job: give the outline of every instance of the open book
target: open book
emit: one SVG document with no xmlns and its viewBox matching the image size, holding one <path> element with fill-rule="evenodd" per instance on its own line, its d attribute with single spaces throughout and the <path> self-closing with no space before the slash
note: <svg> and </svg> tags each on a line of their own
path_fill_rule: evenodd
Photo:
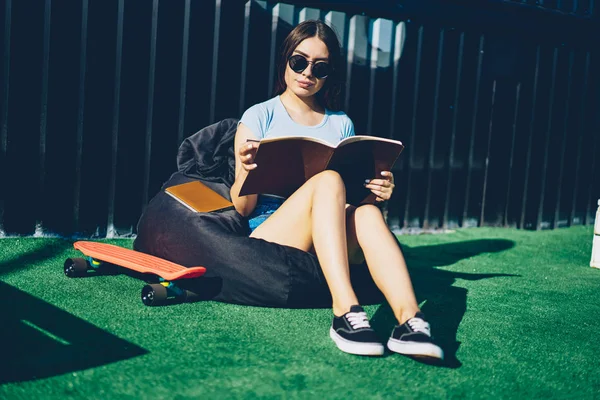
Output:
<svg viewBox="0 0 600 400">
<path fill-rule="evenodd" d="M 186 183 L 172 186 L 164 190 L 165 192 L 179 202 L 191 210 L 198 212 L 209 212 L 224 209 L 230 207 L 234 207 L 232 203 L 199 181 L 192 181 Z"/>
<path fill-rule="evenodd" d="M 240 190 L 240 196 L 252 194 L 267 194 L 288 197 L 313 176 L 325 170 L 334 170 L 340 174 L 346 186 L 346 200 L 349 204 L 356 205 L 374 203 L 376 196 L 368 189 L 364 187 L 365 179 L 383 178 L 380 173 L 391 169 L 404 147 L 400 141 L 370 136 L 353 136 L 343 140 L 335 147 L 325 141 L 307 137 L 286 137 L 265 139 L 261 140 L 255 157 L 256 169 L 250 171 Z"/>
</svg>

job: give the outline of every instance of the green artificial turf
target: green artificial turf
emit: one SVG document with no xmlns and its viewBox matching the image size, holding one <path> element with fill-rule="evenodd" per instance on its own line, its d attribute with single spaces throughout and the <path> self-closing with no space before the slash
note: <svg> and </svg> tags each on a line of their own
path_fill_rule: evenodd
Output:
<svg viewBox="0 0 600 400">
<path fill-rule="evenodd" d="M 2 312 L 1 336 L 3 347 L 0 377 L 0 399 L 66 398 L 104 399 L 151 398 L 332 398 L 598 398 L 600 394 L 600 339 L 600 271 L 589 267 L 592 238 L 592 227 L 574 227 L 540 232 L 485 228 L 467 229 L 441 235 L 401 236 L 417 295 L 432 324 L 433 332 L 446 351 L 448 361 L 442 366 L 426 365 L 393 353 L 379 358 L 358 357 L 339 352 L 328 337 L 332 314 L 329 309 L 273 309 L 205 302 L 150 308 L 139 300 L 142 281 L 123 275 L 68 279 L 61 272 L 64 258 L 77 255 L 69 240 L 42 238 L 10 238 L 0 240 L 0 305 Z M 377 332 L 385 339 L 394 323 L 389 307 L 377 304 L 365 307 Z M 111 240 L 115 244 L 131 247 L 131 240 Z"/>
</svg>

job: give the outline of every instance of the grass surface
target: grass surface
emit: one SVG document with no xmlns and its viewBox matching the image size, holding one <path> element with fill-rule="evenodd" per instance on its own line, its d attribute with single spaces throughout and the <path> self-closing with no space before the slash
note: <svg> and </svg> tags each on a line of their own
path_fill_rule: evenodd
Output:
<svg viewBox="0 0 600 400">
<path fill-rule="evenodd" d="M 125 275 L 69 279 L 62 274 L 63 259 L 78 254 L 66 239 L 12 238 L 0 240 L 0 304 L 3 316 L 0 328 L 3 352 L 0 376 L 0 398 L 99 398 L 387 398 L 600 398 L 600 375 L 598 369 L 600 318 L 600 271 L 589 267 L 593 227 L 575 227 L 550 231 L 537 232 L 484 228 L 461 230 L 450 234 L 401 237 L 419 301 L 432 323 L 433 332 L 448 354 L 446 366 L 425 365 L 393 353 L 379 358 L 356 357 L 339 352 L 327 335 L 332 316 L 330 309 L 270 309 L 206 302 L 151 308 L 143 306 L 139 298 L 143 282 Z M 377 304 L 365 307 L 382 339 L 386 339 L 394 323 L 389 307 Z M 114 244 L 131 247 L 131 240 L 112 240 Z"/>
</svg>

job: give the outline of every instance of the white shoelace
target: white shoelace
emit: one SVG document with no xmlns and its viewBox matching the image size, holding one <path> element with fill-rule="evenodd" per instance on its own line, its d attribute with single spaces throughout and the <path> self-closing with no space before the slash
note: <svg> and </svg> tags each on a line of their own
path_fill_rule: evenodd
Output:
<svg viewBox="0 0 600 400">
<path fill-rule="evenodd" d="M 416 332 L 421 332 L 427 335 L 427 336 L 431 336 L 429 323 L 420 318 L 412 318 L 408 320 L 408 323 L 412 330 Z"/>
<path fill-rule="evenodd" d="M 349 322 L 351 325 L 353 329 L 367 328 L 371 328 L 369 323 L 368 318 L 365 312 L 360 312 L 356 313 L 354 312 L 350 312 L 346 314 L 346 318 Z"/>
</svg>

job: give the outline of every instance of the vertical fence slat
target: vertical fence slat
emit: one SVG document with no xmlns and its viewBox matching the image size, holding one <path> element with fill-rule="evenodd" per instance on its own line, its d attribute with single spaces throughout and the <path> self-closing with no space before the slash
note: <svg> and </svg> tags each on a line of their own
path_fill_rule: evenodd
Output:
<svg viewBox="0 0 600 400">
<path fill-rule="evenodd" d="M 118 0 L 117 21 L 116 45 L 115 64 L 115 77 L 113 99 L 113 117 L 111 131 L 112 136 L 111 147 L 111 158 L 108 194 L 107 221 L 107 238 L 115 237 L 116 231 L 114 224 L 116 193 L 117 167 L 118 159 L 119 133 L 119 117 L 121 90 L 121 78 L 122 64 L 123 42 L 124 18 L 124 0 Z"/>
<path fill-rule="evenodd" d="M 272 14 L 271 29 L 271 35 L 269 65 L 268 95 L 273 94 L 274 90 L 274 78 L 276 74 L 276 70 L 277 46 L 277 26 L 279 22 L 278 14 L 280 5 L 277 5 L 271 9 Z"/>
<path fill-rule="evenodd" d="M 346 81 L 347 87 L 350 87 L 352 83 L 352 65 L 354 60 L 354 56 L 356 40 L 356 33 L 357 17 L 355 16 L 350 19 L 349 24 L 348 38 L 347 47 L 347 60 Z M 350 105 L 350 90 L 346 90 L 344 102 L 344 109 L 348 112 Z"/>
<path fill-rule="evenodd" d="M 578 134 L 577 153 L 574 177 L 574 188 L 572 200 L 572 206 L 569 218 L 569 225 L 574 223 L 576 211 L 578 188 L 580 179 L 581 159 L 583 148 L 583 141 L 585 133 L 584 125 L 585 121 L 586 108 L 585 106 L 589 88 L 590 53 L 589 51 L 586 54 L 582 87 L 582 93 L 579 108 L 579 119 Z M 586 218 L 584 218 L 580 223 L 587 224 Z"/>
<path fill-rule="evenodd" d="M 250 25 L 251 19 L 250 21 L 252 5 L 252 0 L 246 2 L 245 9 L 244 17 L 244 21 L 243 40 L 242 47 L 241 68 L 240 91 L 239 106 L 238 111 L 240 118 L 245 109 L 246 87 L 246 80 L 248 60 L 248 53 Z"/>
<path fill-rule="evenodd" d="M 189 38 L 190 32 L 190 11 L 191 7 L 190 0 L 185 0 L 183 28 L 182 54 L 181 61 L 181 76 L 180 83 L 179 106 L 177 137 L 177 143 L 178 145 L 183 141 L 185 120 L 186 100 L 186 95 L 188 67 Z M 243 96 L 239 97 L 243 99 Z"/>
<path fill-rule="evenodd" d="M 496 104 L 496 92 L 497 80 L 494 80 L 492 84 L 492 89 L 491 110 L 488 127 L 488 133 L 486 154 L 484 168 L 484 172 L 482 192 L 481 201 L 481 206 L 479 222 L 478 226 L 484 226 L 485 222 L 485 213 L 486 197 L 488 181 L 490 158 L 491 144 L 495 106 Z"/>
<path fill-rule="evenodd" d="M 559 165 L 558 184 L 556 188 L 556 200 L 553 225 L 553 228 L 557 228 L 559 222 L 560 214 L 561 196 L 564 173 L 566 148 L 567 144 L 567 135 L 569 128 L 568 124 L 569 122 L 569 116 L 572 80 L 572 73 L 574 61 L 574 53 L 572 50 L 569 55 L 569 61 L 567 79 L 567 92 L 565 102 L 565 113 L 563 129 L 563 135 L 561 143 L 561 152 Z M 576 187 L 573 185 L 573 191 L 576 192 Z M 566 225 L 570 225 L 569 221 Z"/>
<path fill-rule="evenodd" d="M 478 50 L 476 79 L 474 99 L 474 106 L 471 124 L 471 132 L 468 157 L 465 198 L 465 202 L 463 210 L 462 227 L 467 227 L 469 201 L 469 197 L 471 186 L 474 152 L 478 107 L 480 86 L 481 82 L 483 59 L 484 37 L 482 34 L 480 37 Z"/>
<path fill-rule="evenodd" d="M 51 13 L 51 0 L 46 0 L 45 4 L 44 17 L 43 50 L 42 81 L 40 115 L 39 167 L 39 199 L 46 199 L 45 184 L 46 149 L 47 129 L 48 93 L 49 54 L 50 50 L 50 35 Z M 43 227 L 42 214 L 43 206 L 37 209 L 36 223 L 34 236 L 39 236 L 43 234 Z"/>
<path fill-rule="evenodd" d="M 347 14 L 337 11 L 332 11 L 327 13 L 326 14 L 324 20 L 334 29 L 339 39 L 342 49 L 346 49 L 347 45 L 346 43 L 348 35 L 346 31 Z"/>
<path fill-rule="evenodd" d="M 150 37 L 150 50 L 149 65 L 148 88 L 148 93 L 146 119 L 144 158 L 144 169 L 141 204 L 141 209 L 144 209 L 148 201 L 149 194 L 150 176 L 152 141 L 152 127 L 154 107 L 155 76 L 156 72 L 156 53 L 158 26 L 158 18 L 159 0 L 153 0 L 152 11 L 152 21 Z"/>
<path fill-rule="evenodd" d="M 216 104 L 217 86 L 218 64 L 219 47 L 221 23 L 221 0 L 215 0 L 214 28 L 213 39 L 212 69 L 211 74 L 210 105 L 209 121 L 211 123 L 215 122 Z"/>
<path fill-rule="evenodd" d="M 372 135 L 373 129 L 374 102 L 376 83 L 376 75 L 379 53 L 379 44 L 381 40 L 381 18 L 371 22 L 369 32 L 371 47 L 369 54 L 370 61 L 369 66 L 369 90 L 367 108 L 367 132 Z"/>
<path fill-rule="evenodd" d="M 398 98 L 399 80 L 399 63 L 404 47 L 406 36 L 406 27 L 404 22 L 399 22 L 396 26 L 394 32 L 392 61 L 393 59 L 392 70 L 392 84 L 391 86 L 392 94 L 390 120 L 390 132 L 388 136 L 393 139 L 396 128 L 396 110 Z"/>
<path fill-rule="evenodd" d="M 392 32 L 393 36 L 392 41 L 391 59 L 392 79 L 392 83 L 391 88 L 392 92 L 390 112 L 389 131 L 387 137 L 396 139 L 397 112 L 400 82 L 400 60 L 404 48 L 406 36 L 406 24 L 402 21 L 392 26 Z M 393 199 L 388 203 L 387 210 L 388 210 L 387 219 L 388 225 L 394 230 L 400 229 L 400 216 L 389 209 L 393 207 Z M 394 172 L 402 169 L 402 158 L 394 166 Z M 399 193 L 397 189 L 395 193 Z M 397 177 L 395 182 L 398 182 Z"/>
<path fill-rule="evenodd" d="M 87 62 L 87 34 L 88 22 L 89 0 L 83 0 L 82 5 L 81 27 L 80 48 L 79 81 L 77 122 L 76 141 L 75 170 L 74 199 L 73 214 L 73 225 L 76 232 L 79 230 L 79 223 L 80 211 L 82 171 L 83 143 L 83 132 L 85 101 L 85 82 Z"/>
<path fill-rule="evenodd" d="M 433 113 L 431 125 L 431 139 L 430 144 L 427 177 L 426 191 L 424 211 L 423 224 L 423 228 L 429 228 L 430 222 L 429 223 L 433 178 L 433 174 L 435 166 L 435 154 L 439 104 L 439 93 L 441 82 L 441 77 L 443 61 L 444 37 L 445 29 L 440 29 L 438 41 L 438 47 L 436 73 L 433 106 Z"/>
<path fill-rule="evenodd" d="M 354 123 L 355 131 L 359 134 L 367 132 L 367 115 L 369 84 L 369 73 L 370 67 L 368 63 L 370 57 L 369 50 L 369 20 L 366 16 L 354 15 L 351 21 L 351 34 L 349 35 L 348 72 L 346 99 L 347 103 L 346 111 L 352 119 Z"/>
<path fill-rule="evenodd" d="M 301 22 L 308 20 L 315 20 L 320 18 L 320 12 L 318 9 L 306 7 L 301 9 L 298 15 L 298 23 Z"/>
<path fill-rule="evenodd" d="M 540 230 L 544 226 L 543 215 L 547 178 L 550 144 L 552 128 L 556 79 L 556 74 L 558 59 L 558 50 L 556 47 L 553 52 L 553 57 L 551 77 L 551 81 L 549 101 L 549 106 L 544 151 L 541 180 L 540 197 L 537 214 L 536 230 Z"/>
<path fill-rule="evenodd" d="M 596 199 L 593 198 L 593 190 L 594 186 L 593 182 L 596 177 L 595 173 L 597 162 L 596 158 L 594 156 L 590 170 L 591 168 L 591 177 L 589 185 L 588 198 L 586 214 L 586 225 L 594 224 L 594 219 L 592 216 L 593 211 L 596 207 Z M 593 154 L 597 153 L 599 139 L 596 135 L 594 138 L 593 150 Z"/>
<path fill-rule="evenodd" d="M 521 82 L 516 84 L 515 95 L 515 105 L 513 117 L 512 130 L 512 134 L 510 150 L 508 172 L 507 170 L 508 176 L 507 191 L 505 199 L 504 217 L 503 224 L 505 228 L 509 226 L 508 216 L 510 200 L 512 192 L 512 179 L 514 171 L 513 167 L 514 165 L 514 159 L 516 147 L 515 148 L 517 133 L 517 124 L 519 112 L 520 98 L 521 86 Z"/>
<path fill-rule="evenodd" d="M 413 92 L 413 106 L 411 123 L 411 127 L 409 159 L 409 168 L 406 175 L 406 186 L 407 190 L 404 217 L 404 227 L 408 227 L 410 215 L 411 196 L 412 196 L 411 190 L 412 172 L 414 164 L 414 148 L 415 138 L 417 134 L 417 112 L 419 96 L 419 87 L 422 51 L 424 30 L 423 26 L 418 27 L 417 42 L 417 50 L 415 66 L 415 74 Z"/>
<path fill-rule="evenodd" d="M 443 222 L 442 224 L 443 228 L 449 228 L 449 211 L 450 197 L 452 190 L 453 177 L 454 157 L 459 110 L 460 89 L 463 65 L 464 51 L 464 39 L 465 35 L 463 31 L 460 35 L 458 47 L 456 76 L 454 89 L 455 93 L 453 101 L 452 125 L 451 134 L 450 147 L 448 155 L 448 168 L 446 192 L 444 207 Z"/>
<path fill-rule="evenodd" d="M 294 7 L 290 5 L 280 3 L 274 6 L 272 10 L 272 16 L 270 52 L 270 63 L 268 89 L 269 96 L 273 95 L 274 89 L 275 78 L 277 74 L 277 59 L 279 50 L 280 38 L 277 33 L 283 30 L 282 24 L 286 24 L 293 25 L 294 15 Z"/>
<path fill-rule="evenodd" d="M 382 135 L 375 126 L 376 112 L 376 101 L 378 89 L 378 73 L 380 68 L 389 68 L 390 63 L 389 58 L 391 51 L 391 29 L 392 23 L 388 20 L 379 18 L 371 22 L 370 27 L 371 45 L 369 57 L 369 90 L 367 110 L 367 133 Z M 387 60 L 383 57 L 387 50 Z"/>
<path fill-rule="evenodd" d="M 9 87 L 11 51 L 10 45 L 11 41 L 11 20 L 12 0 L 5 0 L 4 42 L 4 52 L 3 56 L 4 64 L 2 89 L 3 105 L 2 113 L 0 116 L 0 169 L 5 170 L 9 166 L 5 165 L 7 156 L 7 142 L 8 128 L 7 124 L 8 116 Z M 3 190 L 0 196 L 0 237 L 4 236 L 4 218 L 5 196 L 7 192 Z M 4 185 L 4 179 L 1 180 L 0 185 Z"/>
<path fill-rule="evenodd" d="M 599 199 L 593 198 L 594 183 L 596 178 L 596 171 L 598 162 L 596 155 L 600 146 L 600 115 L 595 112 L 595 125 L 591 128 L 596 131 L 592 133 L 593 142 L 592 159 L 592 163 L 590 167 L 591 173 L 588 188 L 586 214 L 586 225 L 594 224 L 594 211 L 597 207 L 596 202 Z M 595 99 L 597 107 L 600 103 L 600 84 L 598 84 L 596 88 L 596 95 Z"/>
<path fill-rule="evenodd" d="M 532 91 L 532 96 L 531 115 L 529 123 L 529 135 L 527 149 L 526 164 L 524 173 L 525 179 L 524 178 L 523 192 L 521 206 L 521 217 L 519 223 L 519 228 L 525 228 L 526 209 L 528 197 L 528 189 L 531 167 L 531 161 L 533 146 L 534 127 L 536 119 L 536 112 L 537 94 L 539 78 L 539 74 L 541 51 L 540 45 L 536 47 L 536 58 L 534 70 L 534 75 Z"/>
</svg>

